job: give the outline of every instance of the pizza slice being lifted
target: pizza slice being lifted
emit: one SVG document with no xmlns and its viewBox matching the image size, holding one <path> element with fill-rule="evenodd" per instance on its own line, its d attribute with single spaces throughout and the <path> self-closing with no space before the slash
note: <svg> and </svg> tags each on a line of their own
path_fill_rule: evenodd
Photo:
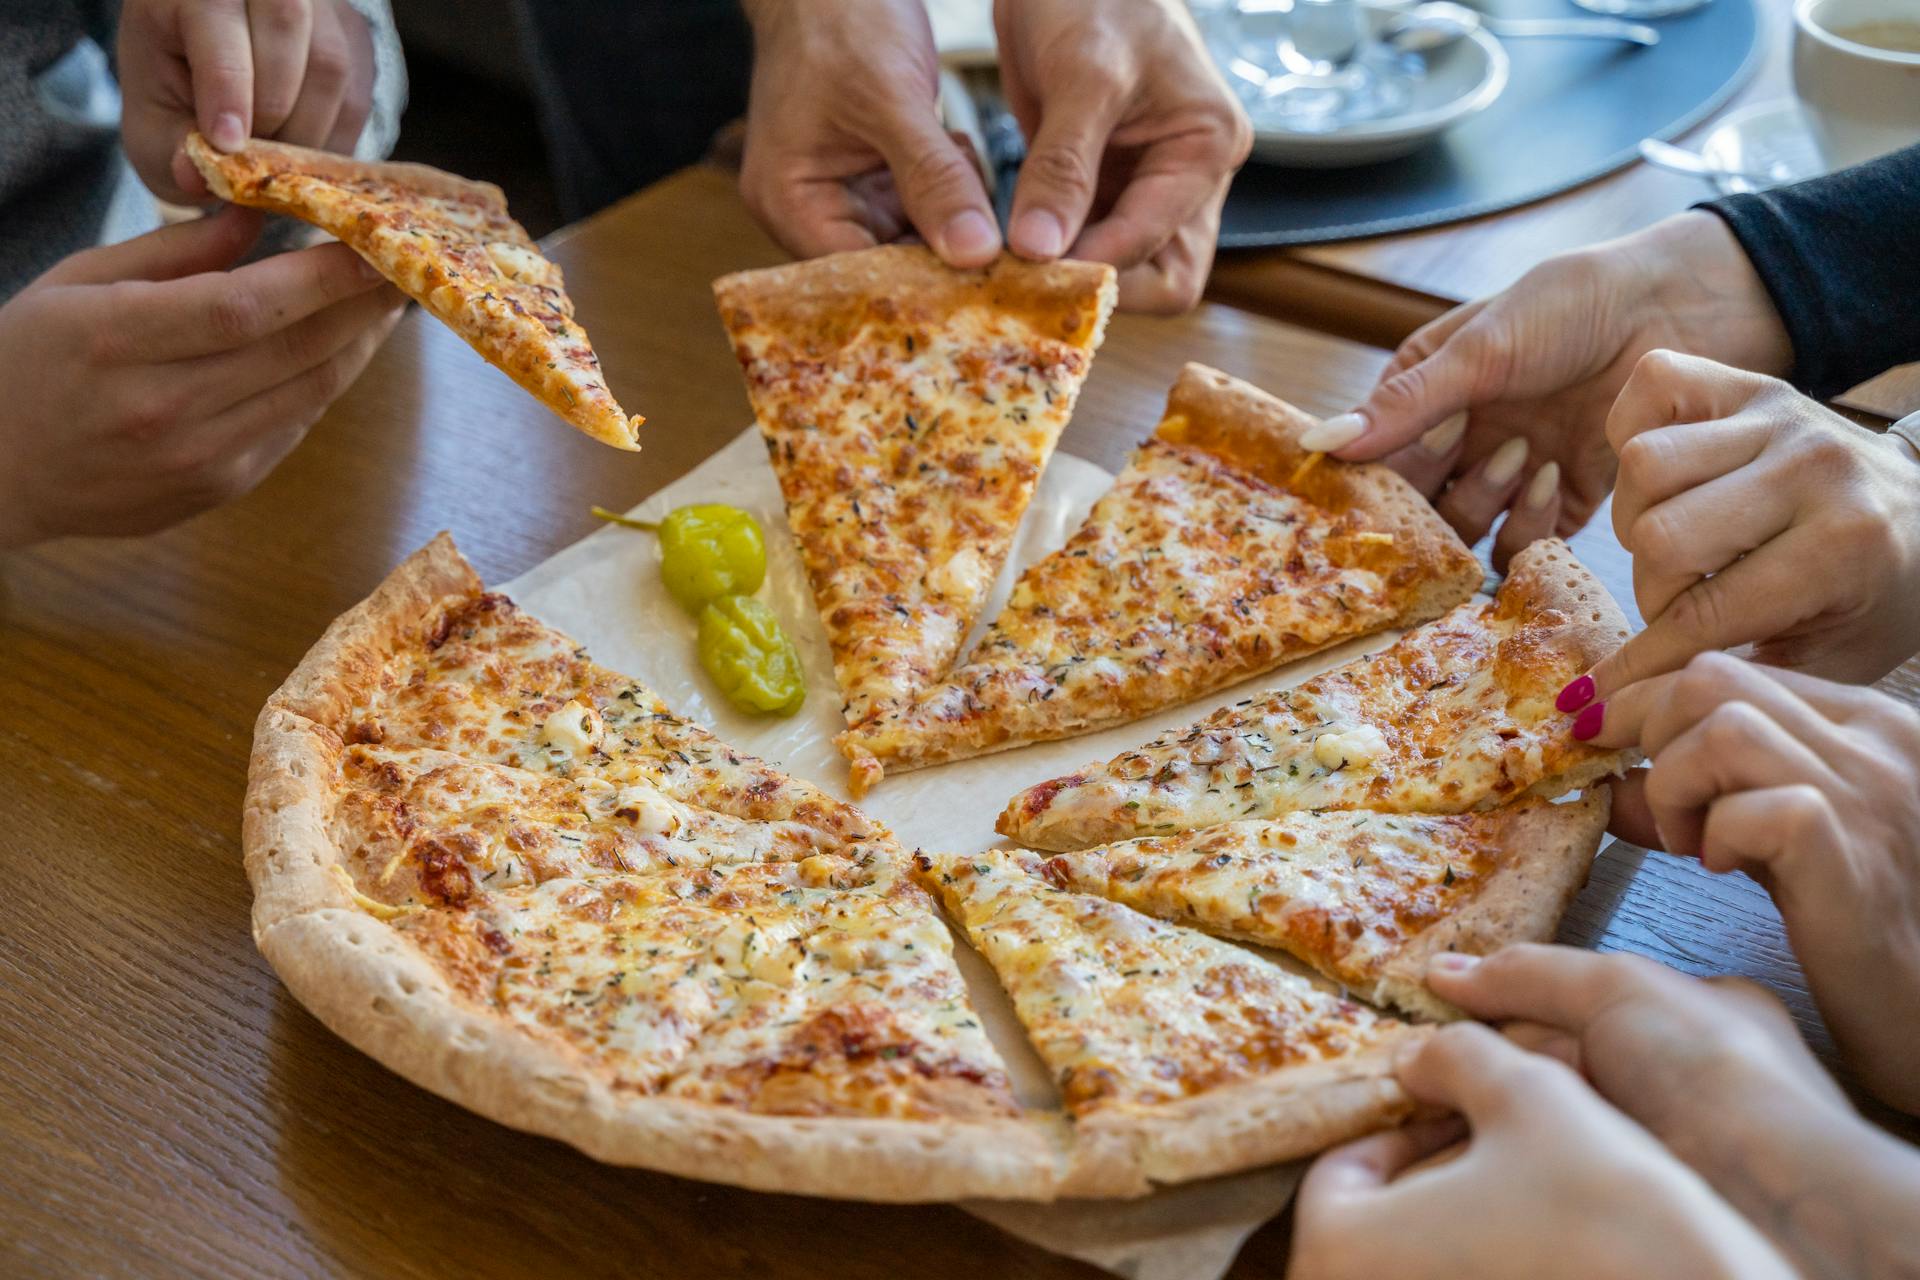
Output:
<svg viewBox="0 0 1920 1280">
<path fill-rule="evenodd" d="M 1111 267 L 1082 262 L 1029 263 L 1005 256 L 981 271 L 952 270 L 923 247 L 887 246 L 720 278 L 714 286 L 719 309 L 735 347 L 833 655 L 849 728 L 844 744 L 857 797 L 879 774 L 858 741 L 864 730 L 945 675 L 990 591 L 1100 343 L 1116 291 Z"/>
<path fill-rule="evenodd" d="M 1410 1108 L 1390 1070 L 1393 1049 L 1418 1030 L 1374 1012 L 1243 948 L 1098 897 L 1063 891 L 1027 870 L 1021 853 L 997 850 L 969 856 L 917 854 L 919 875 L 994 968 L 1035 1048 L 1057 1080 L 1066 1114 L 1074 1121 L 1074 1166 L 1066 1195 L 1138 1194 L 1147 1182 L 1185 1180 L 1299 1156 L 1393 1122 Z"/>
<path fill-rule="evenodd" d="M 1492 601 L 1471 601 L 1405 634 L 1392 647 L 1289 688 L 1247 699 L 1108 761 L 1031 787 L 1011 801 L 997 823 L 999 832 L 1036 849 L 1065 850 L 1307 809 L 1367 809 L 1403 813 L 1456 813 L 1493 807 L 1530 792 L 1549 797 L 1580 789 L 1631 765 L 1633 753 L 1605 751 L 1573 740 L 1570 719 L 1553 707 L 1559 689 L 1616 648 L 1628 635 L 1624 616 L 1606 591 L 1557 539 L 1545 539 L 1521 551 Z"/>
<path fill-rule="evenodd" d="M 1181 835 L 1133 840 L 1075 853 L 1026 856 L 1036 871 L 1058 887 L 1109 898 L 1149 915 L 1283 950 L 1363 998 L 1436 1020 L 1459 1016 L 1424 985 L 1427 962 L 1442 951 L 1487 954 L 1512 943 L 1550 941 L 1570 901 L 1584 883 L 1608 819 L 1608 795 L 1604 786 L 1563 804 L 1530 797 L 1495 810 L 1455 815 L 1401 815 L 1349 810 L 1291 813 L 1277 819 L 1232 822 Z"/>
<path fill-rule="evenodd" d="M 1023 572 L 1007 604 L 965 661 L 918 698 L 879 710 L 844 736 L 857 772 L 916 768 L 1038 741 L 1068 737 L 1146 716 L 1351 638 L 1429 620 L 1470 597 L 1483 579 L 1478 561 L 1417 491 L 1385 466 L 1322 460 L 1296 443 L 1314 418 L 1262 391 L 1205 366 L 1187 365 L 1173 386 L 1162 422 L 1065 545 Z"/>
<path fill-rule="evenodd" d="M 500 188 L 416 164 L 366 161 L 270 141 L 251 140 L 234 153 L 221 153 L 196 132 L 186 138 L 185 151 L 219 199 L 301 219 L 320 227 L 357 251 L 380 272 L 563 419 L 594 439 L 624 450 L 636 450 L 639 415 L 628 417 L 617 405 L 584 330 L 576 323 L 561 273 L 510 215 Z"/>
</svg>

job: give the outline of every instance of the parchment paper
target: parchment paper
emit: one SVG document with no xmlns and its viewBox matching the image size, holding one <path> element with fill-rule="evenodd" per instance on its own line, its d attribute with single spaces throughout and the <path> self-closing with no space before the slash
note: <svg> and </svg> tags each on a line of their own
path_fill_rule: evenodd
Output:
<svg viewBox="0 0 1920 1280">
<path fill-rule="evenodd" d="M 657 541 L 650 533 L 614 527 L 598 531 L 499 588 L 533 613 L 586 645 L 596 661 L 647 683 L 679 713 L 711 727 L 723 740 L 845 796 L 846 764 L 831 740 L 844 724 L 829 652 L 760 436 L 750 428 L 686 476 L 631 511 L 648 520 L 689 502 L 725 502 L 753 513 L 767 534 L 768 574 L 760 595 L 777 612 L 799 651 L 809 685 L 806 704 L 788 720 L 753 717 L 736 711 L 715 693 L 696 659 L 696 623 L 669 597 L 659 577 Z M 1020 1238 L 1137 1280 L 1218 1280 L 1248 1235 L 1285 1206 L 1305 1169 L 1298 1163 L 1167 1190 L 1136 1202 L 970 1203 L 963 1207 Z M 909 846 L 973 853 L 1000 843 L 992 824 L 1007 800 L 1028 785 L 1114 754 L 1250 693 L 1292 683 L 1392 642 L 1393 632 L 1348 644 L 1195 702 L 1107 732 L 886 778 L 860 803 Z M 1104 469 L 1077 457 L 1057 453 L 1046 470 L 976 633 L 999 611 L 1020 569 L 1062 545 L 1113 479 Z M 1054 1106 L 1058 1097 L 985 962 L 962 945 L 955 947 L 985 1027 L 1007 1062 L 1018 1095 L 1029 1106 Z"/>
</svg>

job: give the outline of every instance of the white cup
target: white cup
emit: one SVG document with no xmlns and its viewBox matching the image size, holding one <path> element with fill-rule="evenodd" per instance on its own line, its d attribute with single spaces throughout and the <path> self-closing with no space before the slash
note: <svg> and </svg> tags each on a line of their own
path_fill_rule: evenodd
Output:
<svg viewBox="0 0 1920 1280">
<path fill-rule="evenodd" d="M 1857 164 L 1920 141 L 1920 0 L 1796 0 L 1792 70 L 1794 87 L 1823 160 L 1831 170 Z"/>
</svg>

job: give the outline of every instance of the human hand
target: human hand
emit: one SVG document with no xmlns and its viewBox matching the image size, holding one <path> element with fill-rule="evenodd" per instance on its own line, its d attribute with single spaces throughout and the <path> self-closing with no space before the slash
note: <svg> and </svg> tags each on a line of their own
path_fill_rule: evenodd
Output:
<svg viewBox="0 0 1920 1280">
<path fill-rule="evenodd" d="M 1877 678 L 1920 649 L 1920 461 L 1902 439 L 1871 433 L 1771 379 L 1665 351 L 1643 357 L 1609 416 L 1607 434 L 1622 462 L 1612 521 L 1621 542 L 1633 555 L 1635 598 L 1650 624 L 1568 690 L 1562 709 L 1613 696 L 1628 685 L 1677 669 L 1697 653 L 1753 643 L 1758 661 L 1857 682 Z"/>
<path fill-rule="evenodd" d="M 333 398 L 353 380 L 397 318 L 405 301 L 349 248 L 330 243 L 225 271 L 256 239 L 263 219 L 250 211 L 230 210 L 114 245 L 73 254 L 0 307 L 0 381 L 8 390 L 0 411 L 0 548 L 67 534 L 127 534 L 151 531 L 249 490 L 294 446 Z"/>
<path fill-rule="evenodd" d="M 1384 457 L 1432 498 L 1470 543 L 1480 538 L 1516 495 L 1546 496 L 1546 501 L 1516 505 L 1515 512 L 1532 528 L 1568 536 L 1584 525 L 1612 487 L 1617 462 L 1604 434 L 1608 411 L 1642 354 L 1661 347 L 1702 353 L 1741 367 L 1784 373 L 1793 359 L 1786 332 L 1762 284 L 1726 225 L 1713 214 L 1690 211 L 1628 237 L 1545 261 L 1502 293 L 1458 307 L 1414 333 L 1401 345 L 1368 398 L 1352 413 L 1331 418 L 1303 443 L 1354 460 Z M 1500 449 L 1516 439 L 1526 442 L 1519 466 L 1505 482 L 1485 474 Z M 1553 482 L 1531 491 L 1531 479 L 1552 464 Z"/>
<path fill-rule="evenodd" d="M 181 149 L 185 135 L 197 127 L 220 150 L 232 151 L 254 136 L 343 153 L 352 152 L 371 109 L 374 74 L 374 44 L 365 20 L 344 0 L 125 0 L 119 22 L 118 67 L 123 93 L 122 138 L 130 162 L 150 189 L 163 199 L 186 203 L 206 198 L 206 183 Z"/>
<path fill-rule="evenodd" d="M 1461 1132 L 1458 1122 L 1429 1122 L 1363 1139 L 1332 1151 L 1314 1165 L 1299 1193 L 1290 1276 L 1295 1280 L 1421 1280 L 1473 1276 L 1483 1280 L 1634 1276 L 1646 1280 L 1706 1277 L 1783 1278 L 1794 1274 L 1774 1250 L 1697 1177 L 1560 1063 L 1517 1047 L 1485 1027 L 1463 1022 L 1439 1030 L 1398 1066 L 1401 1082 L 1418 1101 L 1461 1113 L 1471 1133 L 1463 1152 L 1433 1161 Z"/>
<path fill-rule="evenodd" d="M 917 232 L 942 259 L 960 268 L 984 265 L 1001 249 L 999 233 L 976 161 L 967 145 L 946 133 L 937 115 L 938 65 L 928 18 L 920 0 L 748 0 L 745 7 L 755 29 L 755 54 L 741 180 L 742 195 L 760 223 L 790 252 L 803 257 L 862 248 Z"/>
<path fill-rule="evenodd" d="M 1781 1003 L 1748 981 L 1694 979 L 1637 956 L 1605 956 L 1561 946 L 1518 945 L 1484 958 L 1446 954 L 1429 967 L 1428 983 L 1436 993 L 1477 1017 L 1506 1021 L 1509 1037 L 1577 1067 L 1607 1101 L 1637 1121 L 1808 1275 L 1856 1276 L 1906 1274 L 1888 1260 L 1914 1262 L 1920 1243 L 1911 1227 L 1911 1207 L 1920 1193 L 1920 1157 L 1858 1116 L 1806 1048 Z"/>
<path fill-rule="evenodd" d="M 1912 1066 L 1920 1057 L 1920 807 L 1920 714 L 1882 694 L 1754 665 L 1716 652 L 1696 658 L 1681 672 L 1628 687 L 1607 703 L 1598 739 L 1616 747 L 1638 742 L 1654 763 L 1615 787 L 1615 828 L 1632 840 L 1696 858 L 1714 872 L 1745 870 L 1771 892 L 1826 1024 L 1861 1082 L 1887 1104 L 1920 1115 L 1920 1082 Z"/>
<path fill-rule="evenodd" d="M 1251 151 L 1251 125 L 1218 74 L 1185 5 L 1174 0 L 996 0 L 994 12 L 1006 100 L 1031 142 L 1014 193 L 1008 236 L 1010 249 L 1023 257 L 1047 261 L 1064 255 L 1113 264 L 1119 271 L 1119 306 L 1129 310 L 1176 313 L 1198 303 L 1213 259 L 1221 210 L 1230 180 Z"/>
</svg>

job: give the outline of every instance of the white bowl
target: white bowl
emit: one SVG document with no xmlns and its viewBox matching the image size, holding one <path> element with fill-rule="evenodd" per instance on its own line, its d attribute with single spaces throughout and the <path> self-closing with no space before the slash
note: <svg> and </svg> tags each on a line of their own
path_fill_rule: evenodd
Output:
<svg viewBox="0 0 1920 1280">
<path fill-rule="evenodd" d="M 1257 103 L 1248 106 L 1254 130 L 1253 156 L 1264 162 L 1292 167 L 1329 168 L 1358 166 L 1393 159 L 1417 151 L 1454 125 L 1491 105 L 1507 87 L 1511 65 L 1502 43 L 1485 31 L 1477 31 L 1426 57 L 1426 75 L 1410 82 L 1411 97 L 1406 111 L 1327 131 L 1310 133 L 1282 127 L 1273 119 L 1263 120 Z M 1387 6 L 1363 5 L 1374 31 L 1382 30 L 1396 12 Z"/>
</svg>

